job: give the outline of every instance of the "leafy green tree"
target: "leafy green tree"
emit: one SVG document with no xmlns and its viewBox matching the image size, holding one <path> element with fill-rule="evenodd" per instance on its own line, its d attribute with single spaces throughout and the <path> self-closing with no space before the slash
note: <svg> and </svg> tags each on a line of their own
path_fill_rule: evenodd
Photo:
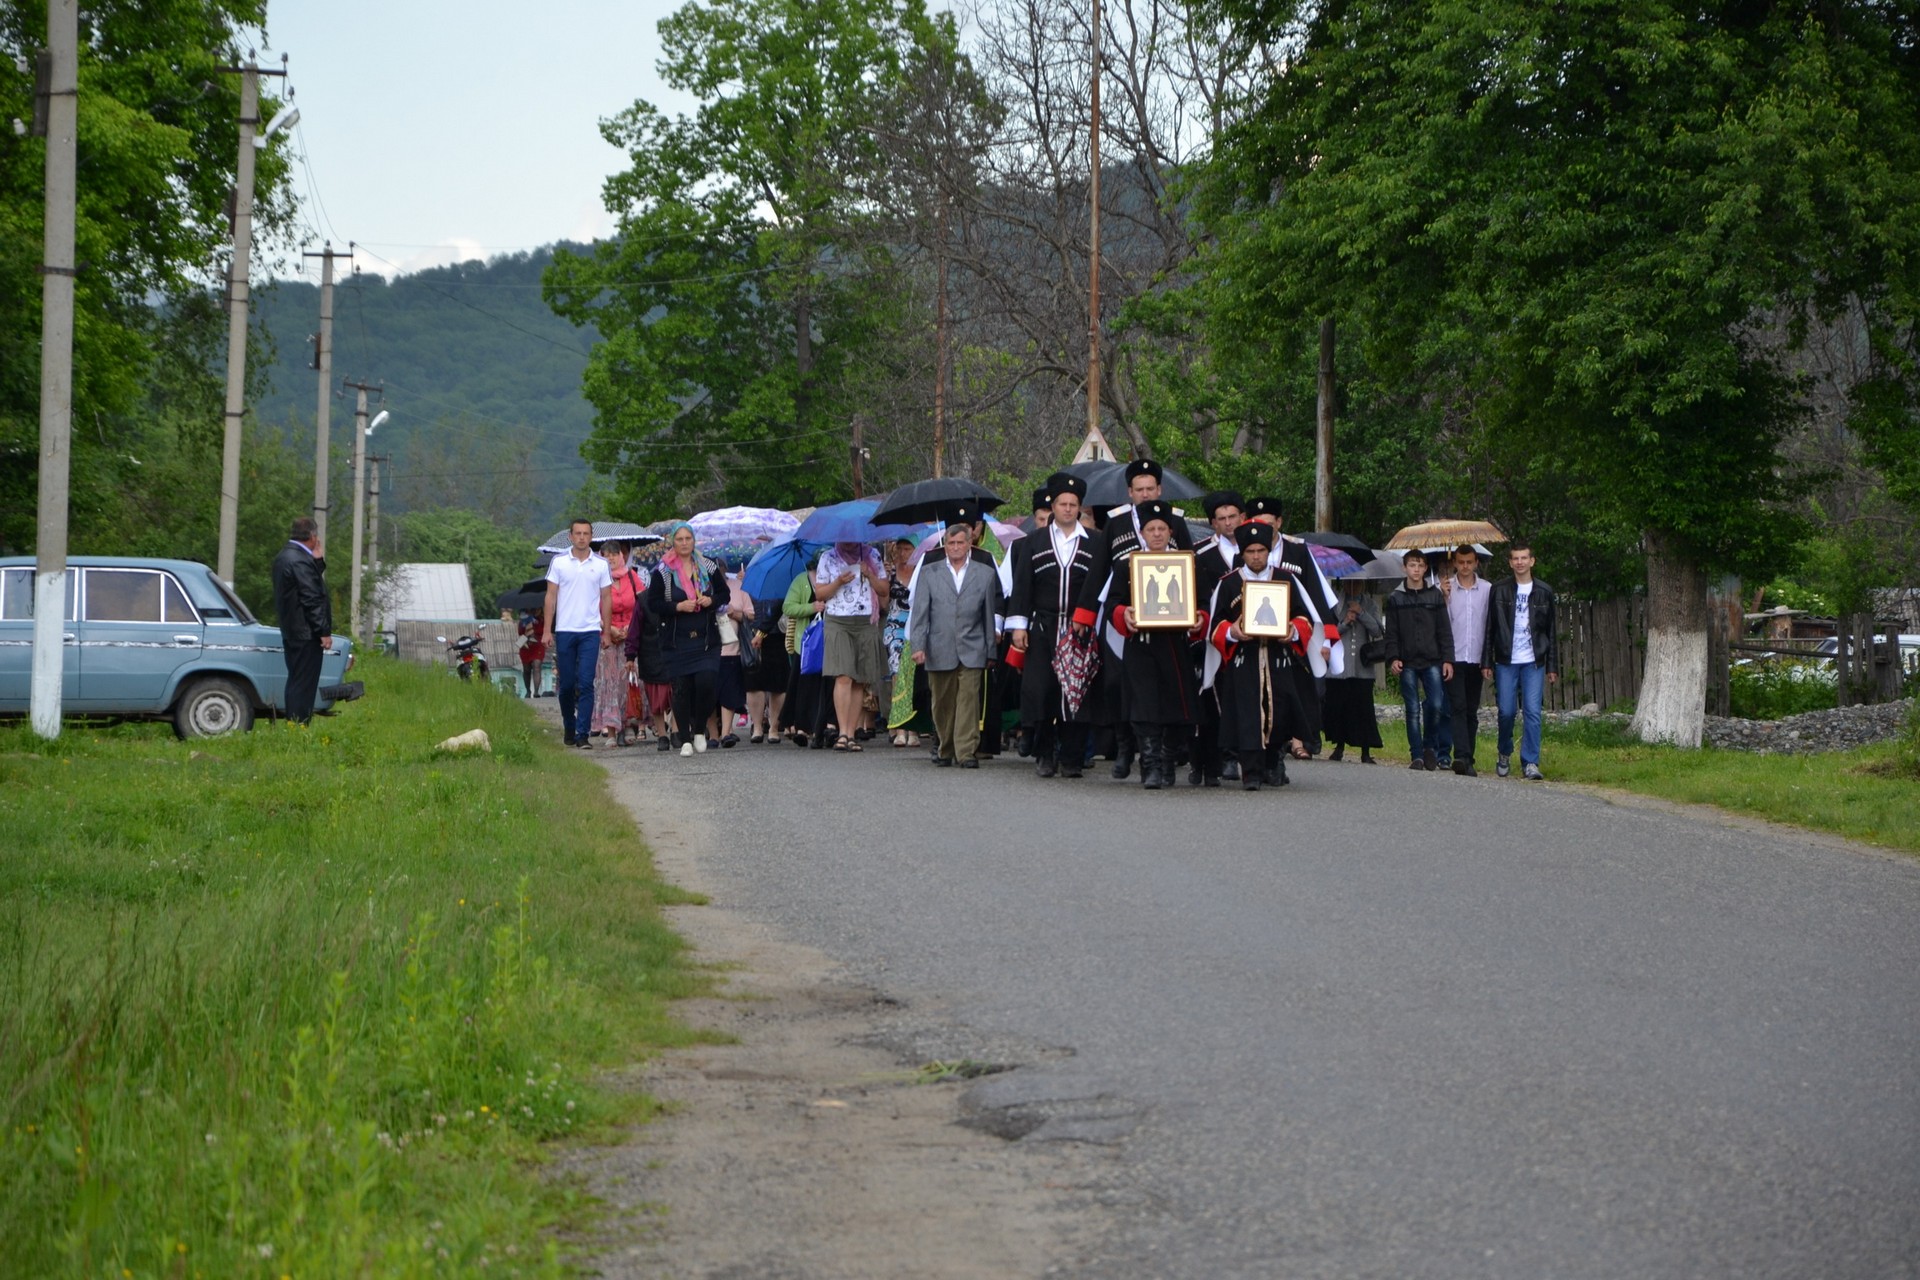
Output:
<svg viewBox="0 0 1920 1280">
<path fill-rule="evenodd" d="M 237 164 L 239 78 L 219 69 L 241 60 L 240 29 L 264 23 L 265 0 L 110 0 L 85 6 L 79 50 L 77 252 L 71 512 L 77 550 L 86 530 L 109 523 L 127 487 L 143 488 L 141 476 L 123 463 L 141 428 L 173 320 L 162 300 L 184 304 L 218 278 L 228 234 L 226 204 Z M 0 548 L 32 546 L 37 500 L 40 268 L 44 202 L 45 140 L 18 134 L 4 122 L 33 115 L 31 63 L 46 39 L 45 0 L 0 5 Z M 259 153 L 255 224 L 262 243 L 270 246 L 293 212 L 285 157 L 277 145 Z M 196 484 L 168 495 L 172 501 L 217 506 L 218 466 Z"/>
<path fill-rule="evenodd" d="M 1304 328 L 1326 313 L 1355 318 L 1370 366 L 1408 385 L 1470 395 L 1475 422 L 1514 456 L 1534 459 L 1602 530 L 1633 529 L 1646 553 L 1651 641 L 1636 725 L 1643 738 L 1698 744 L 1704 705 L 1707 571 L 1772 569 L 1801 533 L 1777 504 L 1792 492 L 1779 447 L 1802 410 L 1784 359 L 1810 323 L 1858 307 L 1891 378 L 1911 386 L 1913 323 L 1920 308 L 1920 141 L 1912 106 L 1920 97 L 1920 38 L 1910 6 L 1592 2 L 1567 7 L 1465 0 L 1209 0 L 1201 7 L 1248 45 L 1295 46 L 1295 56 L 1221 138 L 1200 207 L 1222 240 L 1208 267 L 1223 283 L 1216 332 L 1283 317 Z"/>
<path fill-rule="evenodd" d="M 849 403 L 843 385 L 848 355 L 873 336 L 872 298 L 863 285 L 866 255 L 886 253 L 860 232 L 873 219 L 872 192 L 849 178 L 882 169 L 873 127 L 907 50 L 951 31 L 927 22 L 916 0 L 717 0 L 689 4 L 661 23 L 665 81 L 705 103 L 692 117 L 669 118 L 644 101 L 602 124 L 602 134 L 631 155 L 633 167 L 607 181 L 606 205 L 619 221 L 618 235 L 588 255 L 561 252 L 547 274 L 547 298 L 559 313 L 602 334 L 585 375 L 586 394 L 597 410 L 596 428 L 583 451 L 594 466 L 616 478 L 616 510 L 645 519 L 711 503 L 742 501 L 790 505 L 838 496 L 846 480 Z"/>
</svg>

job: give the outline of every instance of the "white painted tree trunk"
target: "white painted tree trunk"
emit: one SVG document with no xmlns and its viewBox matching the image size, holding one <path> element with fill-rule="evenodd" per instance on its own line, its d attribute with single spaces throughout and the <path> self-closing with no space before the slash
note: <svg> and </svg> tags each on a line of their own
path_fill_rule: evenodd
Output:
<svg viewBox="0 0 1920 1280">
<path fill-rule="evenodd" d="M 1649 533 L 1646 538 L 1648 586 L 1648 631 L 1645 670 L 1631 727 L 1641 740 L 1697 748 L 1701 743 L 1704 726 L 1708 662 L 1707 580 L 1704 570 L 1677 552 L 1662 534 Z"/>
</svg>

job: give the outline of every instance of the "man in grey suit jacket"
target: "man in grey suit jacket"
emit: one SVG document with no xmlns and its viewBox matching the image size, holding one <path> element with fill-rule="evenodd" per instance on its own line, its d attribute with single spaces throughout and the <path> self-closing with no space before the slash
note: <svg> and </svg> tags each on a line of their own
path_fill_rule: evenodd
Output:
<svg viewBox="0 0 1920 1280">
<path fill-rule="evenodd" d="M 962 768 L 977 768 L 982 694 L 985 674 L 995 654 L 995 615 L 1000 612 L 1002 592 L 993 564 L 972 558 L 972 527 L 977 514 L 970 508 L 951 513 L 943 542 L 945 557 L 935 564 L 923 565 L 916 578 L 909 624 L 909 647 L 914 661 L 927 668 L 938 751 L 933 763 L 944 768 L 958 762 Z"/>
</svg>

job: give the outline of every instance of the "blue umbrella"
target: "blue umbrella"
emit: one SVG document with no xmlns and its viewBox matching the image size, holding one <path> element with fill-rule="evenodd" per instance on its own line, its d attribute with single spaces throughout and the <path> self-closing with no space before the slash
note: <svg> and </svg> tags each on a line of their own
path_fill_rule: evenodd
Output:
<svg viewBox="0 0 1920 1280">
<path fill-rule="evenodd" d="M 830 544 L 840 542 L 872 543 L 911 535 L 912 526 L 904 524 L 873 524 L 871 518 L 880 505 L 878 499 L 859 499 L 818 508 L 806 518 L 792 536 L 798 541 Z"/>
<path fill-rule="evenodd" d="M 757 601 L 783 599 L 794 580 L 805 573 L 808 563 L 829 543 L 807 542 L 790 536 L 773 541 L 757 553 L 747 565 L 742 585 L 747 595 Z"/>
</svg>

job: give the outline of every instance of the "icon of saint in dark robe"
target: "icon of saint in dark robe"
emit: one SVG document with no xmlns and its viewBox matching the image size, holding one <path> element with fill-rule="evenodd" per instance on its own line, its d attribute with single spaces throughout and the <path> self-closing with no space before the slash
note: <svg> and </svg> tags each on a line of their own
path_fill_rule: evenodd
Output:
<svg viewBox="0 0 1920 1280">
<path fill-rule="evenodd" d="M 1275 613 L 1271 596 L 1263 594 L 1253 620 L 1258 625 L 1265 627 L 1279 627 L 1279 621 Z"/>
</svg>

